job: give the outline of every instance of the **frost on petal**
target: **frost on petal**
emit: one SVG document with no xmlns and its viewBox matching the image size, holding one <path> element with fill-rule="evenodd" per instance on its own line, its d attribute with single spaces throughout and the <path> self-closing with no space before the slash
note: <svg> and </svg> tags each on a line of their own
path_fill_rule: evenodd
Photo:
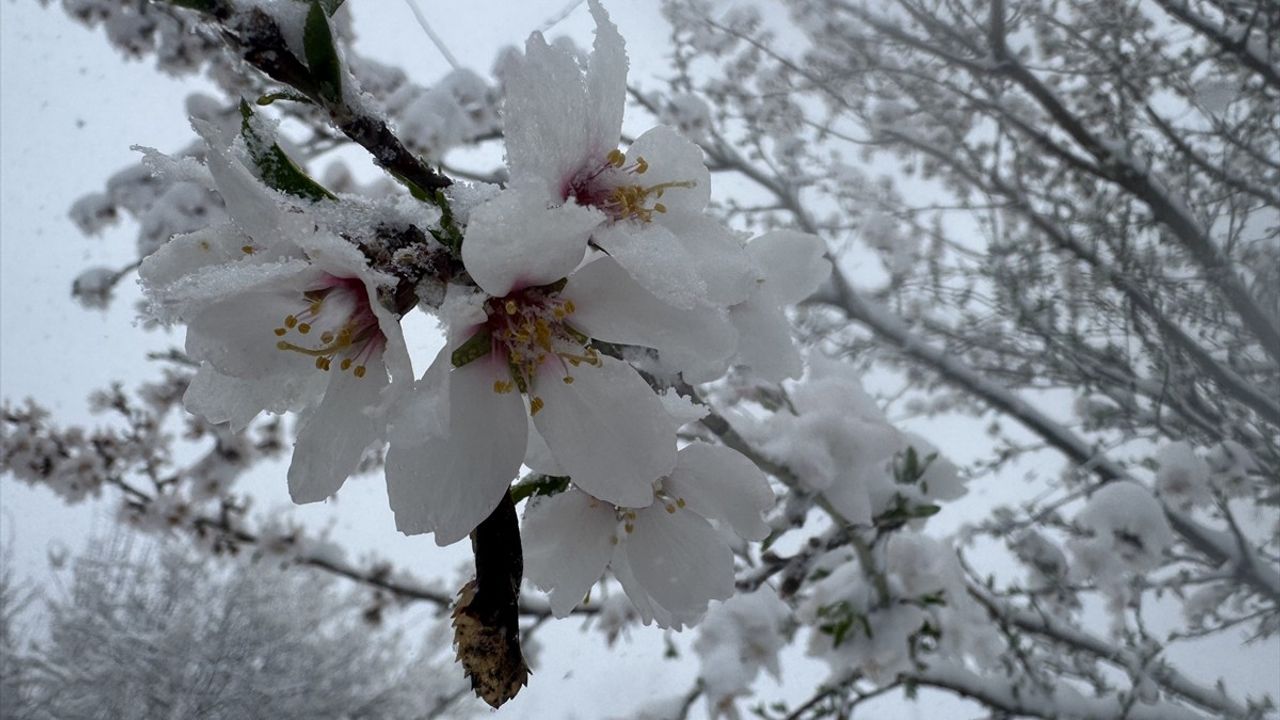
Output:
<svg viewBox="0 0 1280 720">
<path fill-rule="evenodd" d="M 612 258 L 600 258 L 581 267 L 569 279 L 561 296 L 573 301 L 576 307 L 571 323 L 591 337 L 605 341 L 654 348 L 674 361 L 723 359 L 732 353 L 737 341 L 736 333 L 722 312 L 709 307 L 681 310 L 658 299 L 638 284 Z"/>
<path fill-rule="evenodd" d="M 764 234 L 752 240 L 747 246 L 747 251 L 764 277 L 765 285 L 781 305 L 789 305 L 797 303 L 814 293 L 831 272 L 831 262 L 824 257 L 826 247 L 822 240 L 814 235 L 788 230 L 776 230 Z"/>
<path fill-rule="evenodd" d="M 572 204 L 550 206 L 548 197 L 532 187 L 512 187 L 473 211 L 463 242 L 462 255 L 465 267 L 477 284 L 490 295 L 501 297 L 515 289 L 552 283 L 567 276 L 583 258 L 590 232 L 605 219 L 601 211 Z"/>
<path fill-rule="evenodd" d="M 447 392 L 448 433 L 424 435 L 420 443 L 409 444 L 402 441 L 412 430 L 397 424 L 394 433 L 398 441 L 391 446 L 385 459 L 389 498 L 398 529 L 405 534 L 434 533 L 437 545 L 445 546 L 463 538 L 493 510 L 518 471 L 525 452 L 527 418 L 519 394 L 494 392 L 494 381 L 506 377 L 506 368 L 494 358 L 483 358 L 449 371 L 444 386 L 419 383 L 413 392 Z M 449 351 L 446 347 L 431 366 L 449 365 Z"/>
<path fill-rule="evenodd" d="M 144 287 L 148 290 L 167 288 L 185 279 L 188 275 L 210 267 L 243 260 L 247 257 L 244 250 L 249 238 L 229 224 L 225 223 L 174 237 L 144 259 L 139 269 L 139 277 Z"/>
<path fill-rule="evenodd" d="M 701 149 L 670 127 L 656 126 L 643 134 L 628 148 L 627 158 L 633 161 L 643 158 L 647 164 L 647 169 L 640 179 L 645 186 L 653 186 L 668 183 L 692 183 L 692 187 L 675 187 L 664 192 L 660 200 L 669 212 L 700 213 L 706 206 L 710 198 L 710 174 L 706 166 Z"/>
<path fill-rule="evenodd" d="M 626 507 L 642 507 L 652 503 L 654 482 L 671 471 L 676 461 L 675 438 L 670 419 L 655 394 L 630 365 L 609 357 L 600 357 L 600 367 L 583 365 L 570 371 L 574 382 L 565 384 L 562 373 L 547 371 L 538 375 L 533 392 L 544 400 L 544 406 L 532 417 L 557 463 L 583 490 L 600 499 Z"/>
<path fill-rule="evenodd" d="M 694 624 L 705 613 L 710 600 L 722 600 L 731 596 L 734 588 L 732 552 L 722 538 L 706 520 L 691 511 L 677 508 L 669 512 L 667 507 L 658 503 L 637 512 L 630 531 L 621 543 L 634 578 L 653 602 L 672 615 L 673 620 L 682 624 Z"/>
<path fill-rule="evenodd" d="M 284 197 L 264 184 L 241 162 L 231 154 L 228 141 L 217 127 L 204 121 L 194 120 L 192 125 L 205 140 L 209 150 L 206 162 L 232 221 L 249 236 L 269 250 L 278 250 L 281 244 L 312 232 L 315 225 L 305 214 L 286 211 Z"/>
<path fill-rule="evenodd" d="M 696 270 L 693 261 L 685 251 L 683 244 L 662 224 L 622 221 L 601 228 L 592 234 L 592 242 L 605 251 L 624 268 L 639 285 L 668 304 L 684 309 L 692 308 L 706 300 L 708 294 L 706 284 Z"/>
<path fill-rule="evenodd" d="M 329 373 L 330 380 L 323 399 L 314 412 L 304 420 L 298 430 L 288 481 L 291 496 L 297 504 L 320 501 L 336 493 L 347 477 L 355 471 L 366 449 L 384 436 L 386 419 L 370 411 L 378 404 L 381 392 L 387 383 L 386 371 L 380 358 L 370 360 L 368 373 L 364 378 L 336 370 Z"/>
<path fill-rule="evenodd" d="M 704 443 L 693 443 L 679 451 L 676 467 L 663 483 L 665 491 L 672 497 L 684 501 L 688 509 L 706 518 L 727 522 L 740 537 L 749 540 L 763 540 L 771 531 L 761 515 L 773 507 L 775 497 L 766 477 L 750 460 L 734 450 Z"/>
<path fill-rule="evenodd" d="M 749 368 L 763 380 L 774 382 L 799 376 L 803 369 L 802 359 L 792 340 L 790 323 L 774 299 L 765 292 L 758 292 L 746 301 L 730 308 L 730 317 L 738 333 L 737 354 L 734 361 Z"/>
<path fill-rule="evenodd" d="M 280 413 L 301 408 L 322 394 L 328 376 L 318 373 L 272 376 L 254 380 L 246 380 L 223 375 L 205 362 L 193 378 L 183 398 L 184 405 L 188 411 L 215 424 L 227 422 L 233 432 L 242 431 L 263 410 Z"/>
<path fill-rule="evenodd" d="M 591 8 L 597 24 L 596 42 L 585 77 L 576 59 L 565 48 L 549 45 L 539 33 L 533 34 L 526 43 L 525 56 L 507 63 L 504 81 L 507 92 L 503 113 L 509 167 L 513 178 L 543 177 L 548 183 L 548 191 L 561 194 L 574 174 L 588 164 L 603 161 L 606 154 L 617 147 L 625 101 L 627 61 L 623 40 L 603 10 L 597 3 Z"/>
<path fill-rule="evenodd" d="M 594 584 L 601 576 L 611 557 L 618 523 L 614 508 L 577 489 L 571 489 L 552 497 L 532 499 L 525 513 L 521 536 L 523 545 L 525 574 L 535 585 L 549 593 L 549 602 L 555 617 L 565 617 L 581 602 Z"/>
<path fill-rule="evenodd" d="M 626 80 L 628 65 L 624 39 L 598 0 L 589 0 L 589 8 L 596 25 L 595 39 L 586 75 L 587 101 L 587 123 L 588 133 L 584 143 L 590 157 L 601 157 L 616 148 L 621 129 L 626 97 Z"/>
</svg>

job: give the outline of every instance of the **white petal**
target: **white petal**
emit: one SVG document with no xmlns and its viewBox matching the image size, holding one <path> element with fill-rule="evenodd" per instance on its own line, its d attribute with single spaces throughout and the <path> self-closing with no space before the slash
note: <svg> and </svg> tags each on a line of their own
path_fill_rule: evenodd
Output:
<svg viewBox="0 0 1280 720">
<path fill-rule="evenodd" d="M 571 489 L 549 498 L 533 498 L 525 512 L 521 531 L 525 575 L 538 587 L 549 592 L 549 602 L 555 617 L 565 617 L 579 604 L 602 574 L 612 554 L 617 521 L 614 508 L 576 489 Z"/>
<path fill-rule="evenodd" d="M 601 357 L 601 367 L 582 366 L 570 369 L 574 383 L 564 383 L 562 373 L 546 369 L 537 376 L 533 390 L 546 403 L 533 419 L 557 463 L 583 490 L 600 499 L 626 507 L 644 507 L 653 501 L 653 483 L 675 466 L 675 438 L 669 417 L 655 394 L 630 365 L 609 357 Z"/>
<path fill-rule="evenodd" d="M 565 471 L 559 466 L 552 455 L 545 441 L 537 431 L 535 423 L 528 423 L 528 440 L 524 464 L 535 472 L 553 476 L 562 476 L 566 475 Z"/>
<path fill-rule="evenodd" d="M 590 0 L 589 8 L 596 25 L 594 45 L 586 75 L 587 96 L 587 121 L 588 135 L 583 141 L 589 158 L 603 158 L 609 151 L 616 149 L 620 135 L 626 97 L 626 80 L 628 65 L 624 39 L 598 0 Z"/>
<path fill-rule="evenodd" d="M 756 287 L 757 273 L 742 244 L 736 235 L 720 222 L 704 214 L 683 213 L 671 211 L 654 221 L 670 230 L 682 244 L 695 269 L 707 286 L 707 298 L 714 304 L 727 306 L 743 302 Z"/>
<path fill-rule="evenodd" d="M 283 374 L 298 375 L 316 371 L 313 358 L 300 353 L 278 349 L 280 339 L 273 331 L 282 325 L 286 316 L 297 312 L 302 306 L 301 295 L 287 292 L 246 292 L 211 305 L 190 320 L 185 345 L 186 351 L 192 358 L 207 362 L 221 373 L 241 378 L 254 379 Z"/>
<path fill-rule="evenodd" d="M 692 308 L 707 299 L 707 286 L 697 272 L 691 257 L 685 252 L 684 245 L 665 227 L 656 223 L 641 223 L 633 221 L 623 221 L 602 227 L 592 234 L 592 242 L 605 251 L 624 268 L 639 285 L 668 304 L 685 309 Z"/>
<path fill-rule="evenodd" d="M 330 381 L 321 404 L 299 427 L 288 478 L 290 493 L 294 501 L 301 504 L 323 500 L 337 492 L 347 477 L 354 472 L 365 450 L 373 443 L 383 437 L 386 425 L 385 417 L 368 412 L 376 406 L 387 381 L 385 366 L 379 357 L 368 362 L 368 374 L 360 379 L 348 372 L 330 371 Z"/>
<path fill-rule="evenodd" d="M 205 140 L 208 147 L 206 162 L 232 221 L 256 242 L 273 251 L 298 237 L 310 234 L 314 226 L 310 218 L 304 214 L 287 211 L 284 206 L 285 198 L 279 193 L 263 184 L 243 163 L 233 156 L 220 129 L 206 121 L 193 120 L 193 126 Z"/>
<path fill-rule="evenodd" d="M 778 382 L 785 378 L 799 377 L 803 369 L 802 359 L 792 340 L 790 324 L 774 298 L 762 289 L 746 301 L 731 308 L 730 317 L 738 332 L 738 344 L 735 362 L 747 366 L 762 379 L 772 382 Z"/>
<path fill-rule="evenodd" d="M 582 259 L 590 232 L 604 220 L 604 214 L 597 210 L 572 204 L 548 207 L 549 199 L 539 191 L 524 186 L 504 190 L 498 197 L 473 210 L 462 247 L 464 265 L 477 284 L 490 295 L 500 297 L 515 289 L 552 283 L 567 276 Z"/>
<path fill-rule="evenodd" d="M 671 182 L 681 183 L 690 182 L 695 183 L 691 188 L 677 187 L 666 189 L 660 198 L 653 198 L 672 212 L 700 213 L 706 206 L 710 197 L 710 175 L 699 147 L 670 127 L 656 126 L 643 134 L 627 149 L 627 163 L 633 163 L 643 156 L 649 167 L 643 175 L 632 176 L 635 183 L 644 187 L 650 187 Z"/>
<path fill-rule="evenodd" d="M 280 413 L 292 409 L 296 410 L 319 396 L 327 383 L 327 377 L 319 372 L 300 375 L 269 376 L 254 380 L 247 380 L 224 375 L 205 362 L 192 380 L 183 398 L 184 406 L 191 412 L 214 424 L 228 422 L 233 433 L 241 431 L 263 410 Z"/>
<path fill-rule="evenodd" d="M 664 482 L 664 488 L 671 496 L 684 500 L 688 509 L 706 518 L 726 521 L 741 538 L 749 540 L 763 540 L 771 531 L 761 515 L 773 507 L 775 496 L 764 473 L 742 454 L 728 448 L 702 443 L 693 443 L 679 451 L 676 467 Z"/>
<path fill-rule="evenodd" d="M 393 443 L 385 460 L 389 499 L 399 530 L 406 534 L 435 532 L 435 540 L 441 547 L 461 539 L 490 514 L 519 470 L 525 451 L 527 418 L 519 394 L 493 392 L 493 381 L 508 377 L 504 364 L 490 356 L 449 371 L 446 387 L 420 384 L 413 392 L 447 392 L 448 435 L 427 434 L 418 444 Z M 433 369 L 450 362 L 447 348 L 436 358 Z M 399 439 L 410 431 L 397 423 L 394 434 Z"/>
<path fill-rule="evenodd" d="M 736 333 L 721 311 L 709 307 L 681 310 L 658 299 L 638 284 L 612 258 L 599 258 L 578 269 L 569 279 L 561 295 L 574 301 L 576 309 L 569 322 L 591 337 L 605 341 L 654 348 L 674 362 L 692 358 L 715 360 L 731 354 L 737 342 Z"/>
<path fill-rule="evenodd" d="M 756 238 L 747 245 L 747 251 L 764 275 L 767 287 L 783 306 L 797 303 L 814 293 L 830 274 L 831 264 L 824 256 L 826 248 L 822 240 L 814 235 L 790 230 L 774 230 Z"/>
<path fill-rule="evenodd" d="M 726 599 L 732 595 L 734 587 L 734 573 L 732 553 L 721 537 L 707 521 L 693 512 L 677 508 L 671 513 L 661 503 L 638 511 L 631 531 L 622 540 L 632 574 L 654 603 L 670 613 L 676 622 L 693 624 L 704 614 L 710 601 Z"/>
<path fill-rule="evenodd" d="M 682 627 L 673 627 L 671 616 L 660 607 L 656 607 L 649 595 L 635 577 L 630 565 L 625 548 L 625 543 L 621 543 L 615 547 L 614 553 L 610 560 L 610 569 L 620 584 L 644 625 L 648 625 L 656 620 L 659 626 L 678 630 Z"/>
</svg>

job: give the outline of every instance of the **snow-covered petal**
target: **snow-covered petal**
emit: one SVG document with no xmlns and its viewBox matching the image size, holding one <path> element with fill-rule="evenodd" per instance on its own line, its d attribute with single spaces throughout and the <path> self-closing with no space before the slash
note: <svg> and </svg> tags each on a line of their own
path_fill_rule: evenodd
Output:
<svg viewBox="0 0 1280 720">
<path fill-rule="evenodd" d="M 589 157 L 603 157 L 611 150 L 616 149 L 621 130 L 626 98 L 626 79 L 629 64 L 624 39 L 598 0 L 589 0 L 589 9 L 596 26 L 594 43 L 586 74 L 587 106 L 588 114 L 586 118 L 588 131 L 584 145 Z"/>
<path fill-rule="evenodd" d="M 592 234 L 592 242 L 605 251 L 625 269 L 637 283 L 656 297 L 673 306 L 684 309 L 694 308 L 708 297 L 707 286 L 697 271 L 691 257 L 685 252 L 683 243 L 661 224 L 632 221 L 622 221 L 600 228 Z"/>
<path fill-rule="evenodd" d="M 799 376 L 803 369 L 802 359 L 792 340 L 789 322 L 774 298 L 762 289 L 743 303 L 733 306 L 729 311 L 731 319 L 738 332 L 738 342 L 735 362 L 747 366 L 758 376 L 766 381 L 775 382 Z"/>
<path fill-rule="evenodd" d="M 538 376 L 533 392 L 544 400 L 544 406 L 532 418 L 557 463 L 583 490 L 600 499 L 626 507 L 644 507 L 653 501 L 653 482 L 671 471 L 675 464 L 675 439 L 670 419 L 656 395 L 630 365 L 603 355 L 597 368 L 585 364 L 571 370 L 573 383 L 564 383 L 562 374 L 548 370 Z"/>
<path fill-rule="evenodd" d="M 736 334 L 723 312 L 706 306 L 683 311 L 660 300 L 636 283 L 612 258 L 599 258 L 581 267 L 571 276 L 561 295 L 575 303 L 576 309 L 570 322 L 591 337 L 605 341 L 654 348 L 674 361 L 693 358 L 713 360 L 727 357 L 737 344 Z"/>
<path fill-rule="evenodd" d="M 555 617 L 565 617 L 579 604 L 602 574 L 612 554 L 618 522 L 614 508 L 577 489 L 571 489 L 549 498 L 533 498 L 525 512 L 522 533 L 525 575 L 538 587 L 548 592 L 551 609 Z"/>
<path fill-rule="evenodd" d="M 550 199 L 539 190 L 526 186 L 508 188 L 497 197 L 474 210 L 465 234 L 462 250 L 463 263 L 471 276 L 484 291 L 496 297 L 504 296 L 514 289 L 548 284 L 566 277 L 583 258 L 591 230 L 604 221 L 604 214 L 597 210 L 572 204 L 549 206 Z"/>
<path fill-rule="evenodd" d="M 355 471 L 366 449 L 382 437 L 386 427 L 385 420 L 368 411 L 378 403 L 381 391 L 387 384 L 386 371 L 380 357 L 368 363 L 368 374 L 364 377 L 334 370 L 320 405 L 299 427 L 288 478 L 291 497 L 298 504 L 320 501 L 336 493 L 347 477 Z"/>
<path fill-rule="evenodd" d="M 592 2 L 592 13 L 596 22 L 596 40 L 585 77 L 576 59 L 564 48 L 549 45 L 540 33 L 535 33 L 527 40 L 524 57 L 509 62 L 504 81 L 507 91 L 503 114 L 508 164 L 513 179 L 542 178 L 548 182 L 548 191 L 563 197 L 569 182 L 578 171 L 589 164 L 603 162 L 607 153 L 617 147 L 625 101 L 627 61 L 623 39 L 598 3 Z"/>
<path fill-rule="evenodd" d="M 486 357 L 444 373 L 439 368 L 450 364 L 450 348 L 440 352 L 432 367 L 412 392 L 417 393 L 447 393 L 448 434 L 425 434 L 418 445 L 399 441 L 392 444 L 385 459 L 389 498 L 398 529 L 405 534 L 434 533 L 437 545 L 445 546 L 463 538 L 493 510 L 518 471 L 525 452 L 527 418 L 519 394 L 493 392 L 494 381 L 506 377 L 506 367 L 496 358 Z M 400 440 L 412 431 L 397 423 L 393 434 Z"/>
<path fill-rule="evenodd" d="M 676 619 L 691 624 L 704 614 L 710 601 L 726 599 L 732 595 L 734 586 L 732 553 L 721 537 L 705 519 L 690 511 L 676 508 L 671 513 L 660 503 L 638 511 L 631 530 L 619 547 L 619 553 L 625 553 L 628 564 L 636 580 L 655 604 L 667 611 Z"/>
<path fill-rule="evenodd" d="M 780 304 L 789 305 L 797 303 L 813 294 L 831 273 L 831 262 L 824 257 L 826 247 L 822 240 L 815 235 L 789 230 L 776 230 L 764 234 L 752 240 L 747 246 L 747 251 L 757 267 L 764 275 L 765 285 Z"/>
<path fill-rule="evenodd" d="M 710 175 L 699 147 L 670 127 L 657 126 L 643 133 L 627 150 L 627 160 L 634 162 L 643 157 L 648 166 L 646 172 L 634 177 L 637 183 L 647 187 L 670 183 L 692 183 L 692 187 L 674 187 L 665 191 L 658 200 L 671 212 L 700 213 L 710 200 Z"/>
<path fill-rule="evenodd" d="M 750 460 L 732 449 L 703 443 L 693 443 L 678 452 L 676 467 L 662 485 L 670 496 L 684 501 L 688 509 L 708 519 L 724 521 L 741 537 L 748 540 L 761 540 L 768 536 L 770 529 L 761 516 L 773 506 L 775 497 L 766 477 Z"/>
<path fill-rule="evenodd" d="M 308 215 L 286 211 L 283 205 L 286 201 L 283 195 L 265 185 L 240 161 L 232 155 L 230 148 L 231 143 L 214 124 L 193 119 L 193 126 L 204 139 L 208 147 L 206 163 L 231 220 L 268 253 L 288 252 L 287 243 L 314 231 L 314 224 Z"/>
</svg>

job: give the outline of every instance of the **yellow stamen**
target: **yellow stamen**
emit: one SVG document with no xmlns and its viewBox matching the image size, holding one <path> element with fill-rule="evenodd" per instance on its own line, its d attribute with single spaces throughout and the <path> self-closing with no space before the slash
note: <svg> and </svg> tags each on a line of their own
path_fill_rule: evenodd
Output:
<svg viewBox="0 0 1280 720">
<path fill-rule="evenodd" d="M 356 378 L 363 378 L 366 373 L 366 367 L 363 365 L 359 365 L 354 369 L 353 373 Z"/>
<path fill-rule="evenodd" d="M 541 397 L 535 396 L 530 400 L 530 415 L 536 415 L 544 407 L 545 403 Z"/>
</svg>

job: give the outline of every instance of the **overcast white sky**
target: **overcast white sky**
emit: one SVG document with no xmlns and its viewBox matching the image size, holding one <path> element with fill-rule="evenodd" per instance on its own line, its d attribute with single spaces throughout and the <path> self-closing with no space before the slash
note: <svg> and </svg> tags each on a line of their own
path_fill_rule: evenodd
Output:
<svg viewBox="0 0 1280 720">
<path fill-rule="evenodd" d="M 127 223 L 96 238 L 83 238 L 66 217 L 74 199 L 102 189 L 108 176 L 136 160 L 131 143 L 177 151 L 191 139 L 182 99 L 199 84 L 162 76 L 147 63 L 123 62 L 101 35 L 71 22 L 58 7 L 42 8 L 32 0 L 5 0 L 0 5 L 0 395 L 11 401 L 30 396 L 53 409 L 58 423 L 98 422 L 87 413 L 85 395 L 117 378 L 131 385 L 148 377 L 146 352 L 181 344 L 181 333 L 146 333 L 134 325 L 135 285 L 126 279 L 116 302 L 108 312 L 85 311 L 69 297 L 71 280 L 88 265 L 122 265 L 132 260 L 135 228 Z M 662 661 L 662 633 L 641 628 L 632 645 L 607 650 L 597 636 L 580 637 L 576 620 L 553 623 L 539 636 L 545 651 L 530 686 L 503 713 L 514 718 L 597 717 L 622 712 L 655 697 L 683 693 L 688 687 L 690 665 Z M 418 574 L 451 576 L 470 559 L 466 542 L 440 550 L 429 537 L 407 538 L 396 533 L 380 476 L 350 480 L 335 503 L 288 509 L 316 528 L 331 525 L 334 535 L 358 555 L 371 550 Z M 13 548 L 20 571 L 39 577 L 45 573 L 45 549 L 51 541 L 78 548 L 93 532 L 110 526 L 111 503 L 90 503 L 70 509 L 46 491 L 0 479 L 0 542 Z M 566 5 L 566 0 L 472 0 L 466 3 L 419 0 L 458 60 L 485 75 L 498 48 L 518 42 Z M 448 68 L 400 0 L 351 0 L 364 53 L 403 67 L 425 86 Z M 607 5 L 627 40 L 635 79 L 661 69 L 667 30 L 653 0 L 616 0 Z M 1280 691 L 1273 646 L 1243 651 L 1228 643 L 1209 657 L 1232 658 L 1229 684 Z M 282 468 L 265 468 L 248 479 L 261 510 L 288 507 Z M 793 655 L 786 666 L 796 680 L 788 693 L 794 702 L 826 675 L 826 668 Z M 939 718 L 953 702 L 881 705 L 881 718 Z M 570 34 L 588 47 L 592 26 L 583 6 L 548 34 Z M 416 339 L 418 353 L 425 356 L 437 340 L 427 331 Z M 963 448 L 973 437 L 933 438 L 939 445 Z M 973 497 L 974 507 L 991 503 L 986 487 Z M 777 698 L 769 683 L 761 683 L 766 698 Z M 981 435 L 981 424 L 974 422 L 973 438 Z"/>
</svg>

